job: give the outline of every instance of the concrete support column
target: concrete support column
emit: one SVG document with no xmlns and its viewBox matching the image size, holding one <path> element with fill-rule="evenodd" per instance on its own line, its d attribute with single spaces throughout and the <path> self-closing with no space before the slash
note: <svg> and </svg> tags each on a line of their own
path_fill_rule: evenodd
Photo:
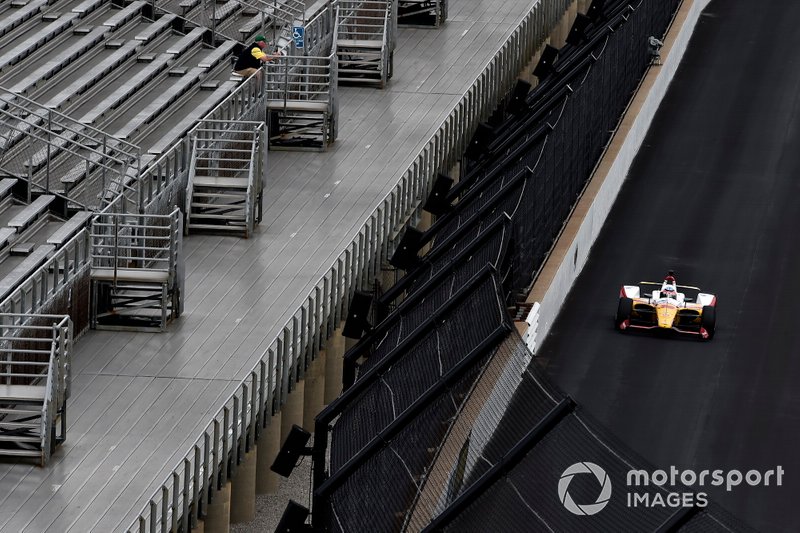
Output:
<svg viewBox="0 0 800 533">
<path fill-rule="evenodd" d="M 214 493 L 212 502 L 208 505 L 206 517 L 204 523 L 206 533 L 230 533 L 230 514 L 231 492 L 231 482 L 226 482 L 223 487 Z"/>
<path fill-rule="evenodd" d="M 565 43 L 571 29 L 577 13 L 577 1 L 573 0 L 568 7 L 561 21 L 562 29 L 562 36 Z"/>
<path fill-rule="evenodd" d="M 243 461 L 238 465 L 235 476 L 232 482 L 231 496 L 230 519 L 231 523 L 238 523 L 249 522 L 255 519 L 255 502 L 257 467 L 257 449 L 254 445 L 250 451 L 246 453 Z"/>
<path fill-rule="evenodd" d="M 272 494 L 278 491 L 279 475 L 269 470 L 280 449 L 282 443 L 281 438 L 281 420 L 282 416 L 279 411 L 271 419 L 269 424 L 260 435 L 259 442 L 259 447 L 261 451 L 257 457 L 257 468 L 256 485 L 255 490 L 257 494 Z"/>
<path fill-rule="evenodd" d="M 342 334 L 341 326 L 335 330 L 333 334 L 326 342 L 325 388 L 324 399 L 325 404 L 329 404 L 341 394 L 342 388 L 343 359 L 345 352 L 345 339 Z"/>
<path fill-rule="evenodd" d="M 397 272 L 394 268 L 387 264 L 382 268 L 381 273 L 380 283 L 384 290 L 392 287 L 395 283 Z"/>
<path fill-rule="evenodd" d="M 567 29 L 568 33 L 572 27 L 579 12 L 579 6 L 577 0 L 573 0 L 569 7 L 569 23 Z"/>
<path fill-rule="evenodd" d="M 326 353 L 324 350 L 319 352 L 316 359 L 311 362 L 305 376 L 305 394 L 303 410 L 303 422 L 302 426 L 305 430 L 313 433 L 314 429 L 314 421 L 316 416 L 323 408 L 325 404 L 324 400 L 325 392 L 325 379 Z"/>
<path fill-rule="evenodd" d="M 345 338 L 345 351 L 348 351 L 356 345 L 359 341 L 358 339 Z"/>
<path fill-rule="evenodd" d="M 295 389 L 290 392 L 285 403 L 282 408 L 281 427 L 281 444 L 285 441 L 293 425 L 297 425 L 302 427 L 303 421 L 304 392 L 305 386 L 304 381 L 301 381 L 295 385 Z"/>
<path fill-rule="evenodd" d="M 461 161 L 459 160 L 454 163 L 448 174 L 449 177 L 454 180 L 454 184 L 459 182 L 460 175 L 460 171 Z"/>
<path fill-rule="evenodd" d="M 564 21 L 566 17 L 566 11 L 565 11 L 558 22 L 556 22 L 555 26 L 552 30 L 550 36 L 550 45 L 558 49 L 564 46 L 566 36 L 564 32 Z"/>
<path fill-rule="evenodd" d="M 429 230 L 433 223 L 433 215 L 422 209 L 419 223 L 417 225 L 417 229 L 423 232 Z M 418 253 L 419 256 L 423 256 L 427 254 L 430 249 L 431 245 L 430 243 L 424 244 Z"/>
<path fill-rule="evenodd" d="M 194 533 L 205 533 L 205 523 L 203 520 L 199 520 L 198 519 L 197 524 L 194 528 L 191 528 L 191 532 Z"/>
<path fill-rule="evenodd" d="M 433 215 L 427 211 L 423 210 L 421 211 L 420 220 L 417 225 L 417 229 L 421 231 L 427 231 L 431 226 L 433 222 Z"/>
</svg>

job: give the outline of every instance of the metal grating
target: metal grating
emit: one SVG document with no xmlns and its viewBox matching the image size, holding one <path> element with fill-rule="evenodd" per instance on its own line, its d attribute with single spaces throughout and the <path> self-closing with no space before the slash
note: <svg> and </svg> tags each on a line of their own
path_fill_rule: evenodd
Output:
<svg viewBox="0 0 800 533">
<path fill-rule="evenodd" d="M 348 401 L 332 430 L 331 443 L 330 471 L 333 475 L 345 464 L 359 453 L 382 431 L 397 420 L 403 413 L 476 349 L 499 328 L 510 326 L 502 306 L 498 300 L 499 282 L 494 275 L 484 275 L 450 312 L 442 316 L 434 316 L 425 332 L 407 343 L 401 344 L 406 338 L 401 327 L 389 332 L 362 366 L 362 374 L 353 391 L 356 397 Z M 417 323 L 431 316 L 424 306 L 419 306 L 411 316 Z"/>
</svg>

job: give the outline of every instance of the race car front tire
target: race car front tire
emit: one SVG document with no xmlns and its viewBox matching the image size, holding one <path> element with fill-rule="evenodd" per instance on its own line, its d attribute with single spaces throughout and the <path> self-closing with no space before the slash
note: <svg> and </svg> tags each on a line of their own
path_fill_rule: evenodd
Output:
<svg viewBox="0 0 800 533">
<path fill-rule="evenodd" d="M 706 340 L 711 340 L 713 337 L 715 332 L 716 318 L 716 308 L 713 306 L 705 306 L 702 308 L 701 325 L 708 333 L 708 339 Z"/>
<path fill-rule="evenodd" d="M 633 309 L 633 301 L 631 298 L 623 297 L 619 299 L 618 307 L 614 322 L 616 330 L 623 331 L 622 325 L 624 321 L 629 320 Z"/>
</svg>

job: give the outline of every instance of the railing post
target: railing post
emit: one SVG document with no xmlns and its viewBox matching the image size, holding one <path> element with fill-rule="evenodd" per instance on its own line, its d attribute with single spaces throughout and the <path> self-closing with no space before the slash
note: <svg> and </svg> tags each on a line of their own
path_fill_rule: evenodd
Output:
<svg viewBox="0 0 800 533">
<path fill-rule="evenodd" d="M 52 133 L 52 110 L 48 110 L 47 146 L 46 163 L 46 172 L 45 189 L 47 194 L 51 193 L 50 192 L 50 163 L 51 155 Z"/>
<path fill-rule="evenodd" d="M 102 196 L 101 201 L 101 205 L 105 198 L 106 186 L 106 168 L 107 164 L 106 160 L 107 152 L 107 140 L 106 136 L 103 136 L 103 160 L 101 166 L 101 182 L 102 186 L 101 193 Z M 124 195 L 124 173 L 121 178 L 120 185 L 120 193 Z M 123 172 L 125 167 L 123 164 Z"/>
</svg>

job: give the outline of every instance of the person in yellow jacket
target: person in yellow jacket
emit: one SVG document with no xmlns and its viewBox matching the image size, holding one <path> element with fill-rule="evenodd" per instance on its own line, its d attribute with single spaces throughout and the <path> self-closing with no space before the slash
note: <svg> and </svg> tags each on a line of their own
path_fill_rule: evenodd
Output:
<svg viewBox="0 0 800 533">
<path fill-rule="evenodd" d="M 252 45 L 243 49 L 240 53 L 238 57 L 233 70 L 237 74 L 247 78 L 257 73 L 260 78 L 260 68 L 261 64 L 271 61 L 277 57 L 263 52 L 267 45 L 266 38 L 262 35 L 257 35 Z"/>
</svg>

